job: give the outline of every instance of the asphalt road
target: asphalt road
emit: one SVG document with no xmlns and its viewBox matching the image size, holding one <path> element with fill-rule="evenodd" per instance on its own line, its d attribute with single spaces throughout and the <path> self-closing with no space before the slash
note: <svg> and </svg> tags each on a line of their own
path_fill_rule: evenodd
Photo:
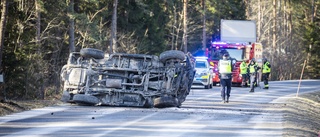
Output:
<svg viewBox="0 0 320 137">
<path fill-rule="evenodd" d="M 208 136 L 231 137 L 235 136 L 246 137 L 282 136 L 282 115 L 279 109 L 285 105 L 284 100 L 296 96 L 299 81 L 280 81 L 276 82 L 270 82 L 270 90 L 264 90 L 257 87 L 255 93 L 249 93 L 249 88 L 233 87 L 229 104 L 221 104 L 220 87 L 215 87 L 212 89 L 203 89 L 203 87 L 193 87 L 192 91 L 180 108 L 164 108 L 160 109 L 156 108 L 147 109 L 145 108 L 117 107 L 99 106 L 95 107 L 66 104 L 27 111 L 5 116 L 0 118 L 0 136 L 30 136 L 35 137 L 40 136 L 44 136 L 48 137 L 53 136 L 66 137 L 70 136 L 111 137 L 140 137 L 144 136 L 153 137 L 203 137 Z M 301 82 L 299 94 L 318 90 L 320 87 L 320 80 L 305 80 Z"/>
</svg>

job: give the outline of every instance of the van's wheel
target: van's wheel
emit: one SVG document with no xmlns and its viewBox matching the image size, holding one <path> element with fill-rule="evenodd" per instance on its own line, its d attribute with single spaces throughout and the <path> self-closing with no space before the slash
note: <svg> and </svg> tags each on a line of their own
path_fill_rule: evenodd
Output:
<svg viewBox="0 0 320 137">
<path fill-rule="evenodd" d="M 152 98 L 146 98 L 145 101 L 145 103 L 143 107 L 146 108 L 153 108 L 154 106 L 154 102 Z"/>
<path fill-rule="evenodd" d="M 69 102 L 71 98 L 70 93 L 67 91 L 63 91 L 63 93 L 61 99 L 62 102 Z"/>
<path fill-rule="evenodd" d="M 185 59 L 185 55 L 182 51 L 174 50 L 167 50 L 169 51 L 165 51 L 160 54 L 159 58 L 162 63 L 164 63 L 169 59 L 176 59 L 183 60 Z"/>
<path fill-rule="evenodd" d="M 73 98 L 74 102 L 78 104 L 79 105 L 91 105 L 89 106 L 95 105 L 99 103 L 99 99 L 97 97 L 89 95 L 79 94 L 77 94 L 73 96 Z"/>
<path fill-rule="evenodd" d="M 175 107 L 178 106 L 178 102 L 177 98 L 170 96 L 162 96 L 164 97 L 159 97 L 154 99 L 154 107 L 159 108 L 171 107 Z"/>
<path fill-rule="evenodd" d="M 102 59 L 104 58 L 104 52 L 102 50 L 91 48 L 84 48 L 80 50 L 80 54 L 81 56 L 89 58 Z"/>
</svg>

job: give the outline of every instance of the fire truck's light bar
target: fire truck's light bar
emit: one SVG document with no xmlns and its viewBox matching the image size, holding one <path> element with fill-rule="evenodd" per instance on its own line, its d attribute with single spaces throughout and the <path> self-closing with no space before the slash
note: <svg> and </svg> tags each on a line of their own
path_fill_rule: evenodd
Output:
<svg viewBox="0 0 320 137">
<path fill-rule="evenodd" d="M 208 59 L 208 57 L 204 56 L 199 56 L 195 57 L 195 59 Z"/>
<path fill-rule="evenodd" d="M 212 44 L 216 44 L 223 45 L 228 44 L 224 42 L 212 42 Z"/>
<path fill-rule="evenodd" d="M 225 42 L 221 42 L 213 41 L 215 42 L 211 42 L 211 44 L 220 45 L 247 45 L 247 43 L 239 43 Z"/>
<path fill-rule="evenodd" d="M 227 45 L 229 46 L 223 45 L 225 46 L 219 45 L 221 46 L 218 45 L 215 45 L 211 46 L 217 48 L 215 49 L 224 48 L 232 48 L 241 49 L 246 47 L 244 46 L 233 46 Z"/>
</svg>

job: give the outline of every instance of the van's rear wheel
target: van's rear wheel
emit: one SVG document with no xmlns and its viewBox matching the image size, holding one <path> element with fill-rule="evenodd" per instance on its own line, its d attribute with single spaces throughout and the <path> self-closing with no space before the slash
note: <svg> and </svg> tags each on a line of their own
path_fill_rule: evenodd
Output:
<svg viewBox="0 0 320 137">
<path fill-rule="evenodd" d="M 178 99 L 174 97 L 170 96 L 165 96 L 161 97 L 155 98 L 154 103 L 154 107 L 159 108 L 172 107 L 176 107 L 178 104 Z"/>
<path fill-rule="evenodd" d="M 145 101 L 145 103 L 143 107 L 146 108 L 150 108 L 154 107 L 154 102 L 152 98 L 146 98 Z"/>
<path fill-rule="evenodd" d="M 74 102 L 78 104 L 79 105 L 91 105 L 89 106 L 95 105 L 99 103 L 99 99 L 97 97 L 89 95 L 81 94 L 77 94 L 73 96 L 73 98 Z"/>
<path fill-rule="evenodd" d="M 97 59 L 103 59 L 104 57 L 104 52 L 102 50 L 91 48 L 84 48 L 80 50 L 80 55 L 84 57 L 91 58 L 91 57 Z"/>
<path fill-rule="evenodd" d="M 164 63 L 169 59 L 177 59 L 181 60 L 181 61 L 185 59 L 185 55 L 182 51 L 174 50 L 167 50 L 169 51 L 165 51 L 160 54 L 159 58 L 162 63 Z"/>
</svg>

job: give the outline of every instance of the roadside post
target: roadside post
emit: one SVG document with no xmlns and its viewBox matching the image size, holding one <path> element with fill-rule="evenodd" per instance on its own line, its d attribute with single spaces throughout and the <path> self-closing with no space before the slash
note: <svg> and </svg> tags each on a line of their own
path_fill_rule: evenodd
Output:
<svg viewBox="0 0 320 137">
<path fill-rule="evenodd" d="M 4 79 L 3 78 L 3 74 L 0 74 L 0 83 L 3 83 Z"/>
<path fill-rule="evenodd" d="M 300 86 L 303 75 L 306 62 L 306 61 L 305 59 L 304 63 L 301 74 L 299 82 L 297 91 L 296 96 L 297 97 L 298 97 L 299 89 L 300 91 Z"/>
</svg>

